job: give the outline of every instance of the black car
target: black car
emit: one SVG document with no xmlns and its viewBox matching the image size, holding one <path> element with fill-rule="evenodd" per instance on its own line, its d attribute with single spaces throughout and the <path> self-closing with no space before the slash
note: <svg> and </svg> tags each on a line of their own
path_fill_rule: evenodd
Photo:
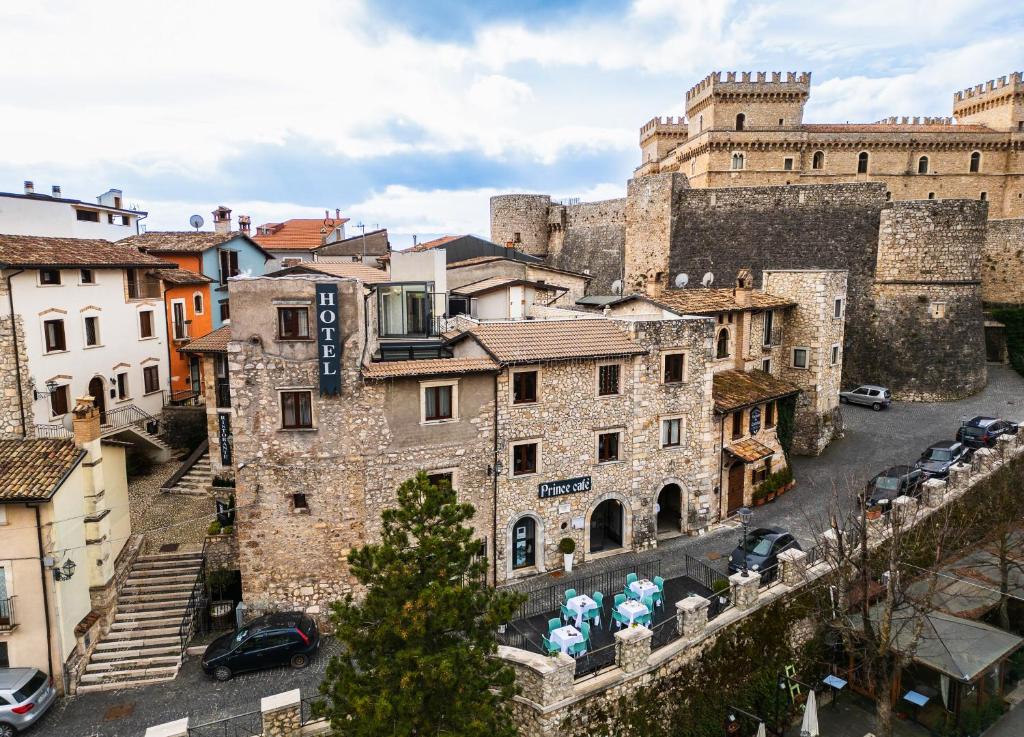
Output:
<svg viewBox="0 0 1024 737">
<path fill-rule="evenodd" d="M 925 451 L 917 462 L 916 467 L 920 469 L 930 478 L 944 478 L 948 477 L 950 467 L 954 464 L 967 461 L 970 456 L 970 449 L 962 443 L 957 441 L 942 441 L 933 444 Z"/>
<path fill-rule="evenodd" d="M 760 572 L 763 579 L 773 579 L 777 572 L 778 554 L 788 549 L 802 550 L 801 546 L 789 532 L 775 528 L 758 528 L 747 533 L 746 542 L 742 540 L 730 556 L 728 570 L 730 574 L 743 570 L 745 559 L 747 570 L 754 572 Z"/>
<path fill-rule="evenodd" d="M 869 507 L 879 504 L 887 504 L 900 495 L 912 496 L 919 496 L 921 489 L 921 485 L 925 479 L 925 472 L 916 466 L 898 465 L 889 468 L 875 476 L 867 485 L 862 500 Z"/>
<path fill-rule="evenodd" d="M 229 680 L 234 674 L 277 666 L 290 665 L 295 668 L 306 667 L 320 644 L 320 637 L 314 619 L 300 612 L 270 614 L 253 620 L 235 632 L 219 637 L 210 644 L 204 654 L 201 662 L 204 672 L 220 681 Z"/>
<path fill-rule="evenodd" d="M 982 416 L 976 416 L 962 425 L 957 432 L 956 439 L 970 448 L 975 449 L 994 446 L 998 437 L 1005 434 L 1017 435 L 1019 427 L 1017 423 L 997 418 Z"/>
</svg>

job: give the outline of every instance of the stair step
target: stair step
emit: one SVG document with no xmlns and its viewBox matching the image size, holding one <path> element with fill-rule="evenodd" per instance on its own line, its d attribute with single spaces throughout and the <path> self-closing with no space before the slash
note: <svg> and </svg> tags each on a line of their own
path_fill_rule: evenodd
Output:
<svg viewBox="0 0 1024 737">
<path fill-rule="evenodd" d="M 107 683 L 81 684 L 76 688 L 76 693 L 88 693 L 118 690 L 126 688 L 161 683 L 175 680 L 176 673 L 170 676 L 155 677 L 118 681 Z"/>
<path fill-rule="evenodd" d="M 104 637 L 102 643 L 118 641 L 149 640 L 155 638 L 171 637 L 177 640 L 181 619 L 170 626 L 144 626 L 140 627 L 111 629 Z"/>
<path fill-rule="evenodd" d="M 192 591 L 184 592 L 170 592 L 166 594 L 148 595 L 123 595 L 118 599 L 117 612 L 134 612 L 172 607 L 182 607 L 186 606 Z"/>
<path fill-rule="evenodd" d="M 198 574 L 202 567 L 201 563 L 192 561 L 174 565 L 148 564 L 143 564 L 157 566 L 152 568 L 142 568 L 134 567 L 129 575 L 129 579 L 134 578 L 176 576 L 185 576 L 189 575 L 194 576 Z"/>
<path fill-rule="evenodd" d="M 120 681 L 165 676 L 174 677 L 178 670 L 178 665 L 166 665 L 162 666 L 128 668 L 120 670 L 112 670 L 101 672 L 86 673 L 81 676 L 81 683 L 104 683 L 116 680 Z"/>
<path fill-rule="evenodd" d="M 194 582 L 183 583 L 179 582 L 169 582 L 171 583 L 161 584 L 151 583 L 139 585 L 130 585 L 126 584 L 123 590 L 124 594 L 134 596 L 150 594 L 159 594 L 191 592 L 194 587 Z"/>
<path fill-rule="evenodd" d="M 187 610 L 185 604 L 175 607 L 170 607 L 138 611 L 123 612 L 118 607 L 118 612 L 115 616 L 115 623 L 120 622 L 145 621 L 162 620 L 166 618 L 176 618 L 180 620 Z"/>
<path fill-rule="evenodd" d="M 111 626 L 110 632 L 132 631 L 136 631 L 144 629 L 154 629 L 164 627 L 177 627 L 180 623 L 184 614 L 184 610 L 181 616 L 173 616 L 157 617 L 138 619 L 124 619 L 115 621 Z"/>
<path fill-rule="evenodd" d="M 90 662 L 85 669 L 85 673 L 104 673 L 134 667 L 158 667 L 177 666 L 181 661 L 181 657 L 177 655 L 164 655 L 158 656 L 94 662 Z"/>
<path fill-rule="evenodd" d="M 132 635 L 128 638 L 120 639 L 105 639 L 96 645 L 96 651 L 139 650 L 151 647 L 172 645 L 180 649 L 180 641 L 176 627 L 174 636 L 157 636 L 140 638 L 137 633 Z"/>
<path fill-rule="evenodd" d="M 132 572 L 141 571 L 186 570 L 198 570 L 201 566 L 201 560 L 184 559 L 179 561 L 157 561 L 140 563 L 136 563 L 132 568 Z"/>
<path fill-rule="evenodd" d="M 130 574 L 125 583 L 126 586 L 138 586 L 151 583 L 161 585 L 173 583 L 190 583 L 196 578 L 195 574 L 184 573 L 176 571 L 168 572 L 164 575 L 155 575 L 150 572 L 145 572 L 141 574 Z"/>
<path fill-rule="evenodd" d="M 157 553 L 137 556 L 136 562 L 154 562 L 191 559 L 200 560 L 202 557 L 202 551 L 178 551 L 169 553 Z"/>
<path fill-rule="evenodd" d="M 128 659 L 134 659 L 171 656 L 181 658 L 180 641 L 174 645 L 151 646 L 147 648 L 135 648 L 96 650 L 91 657 L 91 661 L 118 661 Z"/>
</svg>

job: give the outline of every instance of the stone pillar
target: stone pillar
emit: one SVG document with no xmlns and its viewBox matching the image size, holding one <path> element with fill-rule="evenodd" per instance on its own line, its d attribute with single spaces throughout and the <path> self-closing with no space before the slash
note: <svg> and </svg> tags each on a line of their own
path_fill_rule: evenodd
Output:
<svg viewBox="0 0 1024 737">
<path fill-rule="evenodd" d="M 1017 443 L 1017 436 L 1007 435 L 1002 435 L 997 438 L 996 445 L 997 454 L 1003 463 L 1007 462 L 1013 455 L 1015 451 L 1015 447 Z"/>
<path fill-rule="evenodd" d="M 570 697 L 573 693 L 576 661 L 568 655 L 560 653 L 550 656 L 505 646 L 498 646 L 497 656 L 513 667 L 522 697 L 542 706 L 554 704 Z"/>
<path fill-rule="evenodd" d="M 971 465 L 959 463 L 954 465 L 950 469 L 949 476 L 947 482 L 947 490 L 950 492 L 958 492 L 963 490 L 968 485 L 971 472 Z"/>
<path fill-rule="evenodd" d="M 298 737 L 301 732 L 301 694 L 299 688 L 261 698 L 261 704 L 263 737 Z"/>
<path fill-rule="evenodd" d="M 826 557 L 830 556 L 835 560 L 839 546 L 839 536 L 835 529 L 829 528 L 822 533 L 821 541 L 822 551 Z"/>
<path fill-rule="evenodd" d="M 746 575 L 741 571 L 729 576 L 731 600 L 734 606 L 740 610 L 746 610 L 751 608 L 756 604 L 760 582 L 760 575 L 750 572 Z"/>
<path fill-rule="evenodd" d="M 801 550 L 793 549 L 789 549 L 779 554 L 778 558 L 780 569 L 780 577 L 783 584 L 792 587 L 801 584 L 806 578 L 806 565 L 807 553 Z"/>
<path fill-rule="evenodd" d="M 176 721 L 153 726 L 148 728 L 145 733 L 145 737 L 188 737 L 189 725 L 189 718 L 187 717 Z"/>
<path fill-rule="evenodd" d="M 677 631 L 683 638 L 694 639 L 700 636 L 705 630 L 708 620 L 708 612 L 710 600 L 698 595 L 691 595 L 684 599 L 676 602 Z"/>
<path fill-rule="evenodd" d="M 947 481 L 938 479 L 929 479 L 924 482 L 923 486 L 922 499 L 927 506 L 933 508 L 940 506 L 944 499 L 947 488 Z"/>
<path fill-rule="evenodd" d="M 996 455 L 994 451 L 988 448 L 980 448 L 975 452 L 973 460 L 979 466 L 978 470 L 982 473 L 986 473 L 992 470 L 995 465 Z"/>
<path fill-rule="evenodd" d="M 626 673 L 633 673 L 646 666 L 651 650 L 653 632 L 645 626 L 629 626 L 615 632 L 615 650 L 616 664 Z"/>
<path fill-rule="evenodd" d="M 894 499 L 891 506 L 891 520 L 894 524 L 898 523 L 902 526 L 907 526 L 911 521 L 917 509 L 917 500 L 911 497 L 902 495 Z"/>
</svg>

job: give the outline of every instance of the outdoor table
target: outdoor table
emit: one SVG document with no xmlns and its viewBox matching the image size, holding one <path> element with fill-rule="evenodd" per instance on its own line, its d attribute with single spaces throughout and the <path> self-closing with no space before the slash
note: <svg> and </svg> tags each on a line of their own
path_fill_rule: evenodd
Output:
<svg viewBox="0 0 1024 737">
<path fill-rule="evenodd" d="M 568 654 L 570 647 L 584 641 L 582 633 L 572 625 L 568 625 L 563 627 L 552 630 L 550 634 L 550 640 L 559 646 L 563 654 Z"/>
<path fill-rule="evenodd" d="M 638 596 L 641 601 L 648 596 L 652 596 L 659 592 L 658 585 L 647 579 L 642 579 L 633 582 L 629 586 L 631 591 Z"/>
<path fill-rule="evenodd" d="M 917 723 L 920 710 L 927 704 L 930 699 L 926 696 L 914 690 L 911 690 L 903 695 L 903 699 L 914 705 L 916 708 L 914 714 L 914 722 Z"/>
<path fill-rule="evenodd" d="M 649 614 L 649 610 L 642 602 L 634 600 L 627 600 L 618 606 L 617 610 L 622 617 L 627 617 L 631 626 L 635 619 Z"/>
<path fill-rule="evenodd" d="M 585 614 L 588 610 L 596 608 L 597 604 L 592 598 L 584 594 L 582 594 L 567 600 L 566 607 L 576 613 L 575 624 L 576 628 L 580 628 Z M 600 626 L 600 614 L 595 623 Z"/>
<path fill-rule="evenodd" d="M 823 679 L 823 683 L 833 689 L 833 706 L 837 705 L 838 696 L 839 692 L 847 685 L 847 681 L 834 675 L 829 675 Z"/>
</svg>

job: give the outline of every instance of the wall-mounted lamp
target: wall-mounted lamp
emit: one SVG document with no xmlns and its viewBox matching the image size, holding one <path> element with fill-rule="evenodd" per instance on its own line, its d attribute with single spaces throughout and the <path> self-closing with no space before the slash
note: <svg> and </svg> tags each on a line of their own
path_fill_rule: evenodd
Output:
<svg viewBox="0 0 1024 737">
<path fill-rule="evenodd" d="M 488 465 L 487 470 L 487 474 L 489 478 L 499 476 L 503 473 L 503 465 L 499 459 L 493 466 Z"/>
<path fill-rule="evenodd" d="M 68 558 L 62 566 L 52 568 L 53 574 L 55 581 L 64 581 L 68 580 L 73 576 L 77 566 L 74 561 Z"/>
<path fill-rule="evenodd" d="M 33 389 L 33 396 L 34 400 L 38 400 L 44 397 L 47 397 L 55 393 L 58 387 L 57 383 L 52 380 L 45 381 L 46 390 L 42 391 L 37 389 Z"/>
</svg>

